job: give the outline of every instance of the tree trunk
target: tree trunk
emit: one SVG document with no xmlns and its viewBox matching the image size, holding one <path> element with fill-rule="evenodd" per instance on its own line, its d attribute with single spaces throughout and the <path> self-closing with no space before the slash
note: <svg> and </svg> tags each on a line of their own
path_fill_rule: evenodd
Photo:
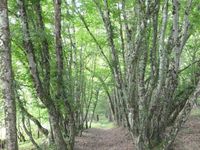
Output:
<svg viewBox="0 0 200 150">
<path fill-rule="evenodd" d="M 57 149 L 61 150 L 65 150 L 67 146 L 62 135 L 61 129 L 59 123 L 59 114 L 55 104 L 50 94 L 49 93 L 49 89 L 44 88 L 44 87 L 40 78 L 40 77 L 37 64 L 36 62 L 35 51 L 33 43 L 31 39 L 29 28 L 28 20 L 26 12 L 25 1 L 23 0 L 17 0 L 20 10 L 22 29 L 23 33 L 24 47 L 26 50 L 26 52 L 29 64 L 31 74 L 36 91 L 38 96 L 45 106 L 47 107 L 52 128 L 54 136 Z M 43 84 L 46 85 L 47 83 Z M 48 62 L 49 61 L 45 62 L 48 63 Z"/>
<path fill-rule="evenodd" d="M 11 49 L 9 25 L 8 15 L 7 0 L 1 0 L 0 5 L 0 81 L 2 86 L 1 86 L 3 94 L 3 98 L 5 102 L 5 114 L 6 134 L 6 138 L 7 140 L 6 145 L 6 149 L 9 150 L 18 150 L 17 136 L 16 123 L 16 108 L 14 91 L 13 86 L 13 79 L 12 66 L 11 53 Z"/>
<path fill-rule="evenodd" d="M 53 132 L 54 138 L 56 145 L 57 149 L 60 150 L 66 150 L 67 148 L 67 146 L 63 138 L 61 130 L 59 124 L 58 126 L 59 120 L 59 118 L 57 113 L 55 111 L 52 115 L 52 112 L 49 112 L 49 117 L 51 121 L 52 130 Z"/>
<path fill-rule="evenodd" d="M 47 137 L 48 137 L 49 131 L 41 125 L 41 124 L 37 118 L 32 115 L 26 110 L 21 102 L 18 103 L 20 103 L 19 106 L 22 112 L 22 114 L 23 112 L 25 116 L 26 115 L 29 119 L 33 121 L 38 128 L 38 133 L 39 135 L 39 131 Z"/>
<path fill-rule="evenodd" d="M 41 149 L 34 139 L 30 130 L 28 130 L 28 129 L 25 122 L 25 117 L 23 113 L 22 115 L 22 122 L 25 133 L 27 134 L 29 138 L 32 143 L 36 148 L 36 149 L 40 150 L 38 149 Z"/>
</svg>

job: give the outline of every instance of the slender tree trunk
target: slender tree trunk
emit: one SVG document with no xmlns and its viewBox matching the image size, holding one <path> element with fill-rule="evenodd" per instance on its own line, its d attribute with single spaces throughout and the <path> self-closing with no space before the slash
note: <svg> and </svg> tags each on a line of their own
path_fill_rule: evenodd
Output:
<svg viewBox="0 0 200 150">
<path fill-rule="evenodd" d="M 99 91 L 97 90 L 95 95 L 96 95 L 95 99 L 96 99 L 93 105 L 92 116 L 91 116 L 89 128 L 91 128 L 92 122 L 94 118 L 96 107 L 98 103 L 99 97 Z"/>
<path fill-rule="evenodd" d="M 56 145 L 57 149 L 62 150 L 66 150 L 67 148 L 67 146 L 62 135 L 62 134 L 59 124 L 58 126 L 59 121 L 58 114 L 52 114 L 51 110 L 49 113 L 49 117 L 51 121 L 52 130 L 53 132 L 54 138 Z"/>
<path fill-rule="evenodd" d="M 63 71 L 64 67 L 63 58 L 62 39 L 61 34 L 61 0 L 54 0 L 55 20 L 54 18 L 55 24 L 55 49 L 56 53 L 57 75 L 57 98 L 60 99 L 64 98 L 63 95 L 64 94 L 63 91 Z"/>
<path fill-rule="evenodd" d="M 30 130 L 28 130 L 28 129 L 25 122 L 25 117 L 23 113 L 22 115 L 22 122 L 25 133 L 27 134 L 29 138 L 32 143 L 36 148 L 36 149 L 40 150 L 38 149 L 41 149 L 34 139 Z"/>
<path fill-rule="evenodd" d="M 9 28 L 8 11 L 7 0 L 1 0 L 0 5 L 0 55 L 0 80 L 3 93 L 3 98 L 5 101 L 5 114 L 6 134 L 6 138 L 7 140 L 6 145 L 6 149 L 9 150 L 18 150 L 17 136 L 16 123 L 16 108 L 14 91 L 13 86 L 13 78 L 12 67 L 11 52 L 10 33 Z"/>
<path fill-rule="evenodd" d="M 22 132 L 21 131 L 20 123 L 18 123 L 18 128 L 17 126 L 18 131 L 17 129 L 18 137 L 19 141 L 21 142 L 25 142 L 26 140 L 26 139 Z"/>
<path fill-rule="evenodd" d="M 26 110 L 21 102 L 20 102 L 19 106 L 22 112 L 22 114 L 23 112 L 25 116 L 26 115 L 29 119 L 33 121 L 38 128 L 38 133 L 40 131 L 42 133 L 47 137 L 48 137 L 49 131 L 41 125 L 41 124 L 37 118 L 32 115 Z"/>
<path fill-rule="evenodd" d="M 35 88 L 37 92 L 37 94 L 40 99 L 44 104 L 47 107 L 49 116 L 51 123 L 54 136 L 57 149 L 61 150 L 65 150 L 67 146 L 62 135 L 61 129 L 59 123 L 59 117 L 60 119 L 59 113 L 53 100 L 51 96 L 50 94 L 49 96 L 49 89 L 47 90 L 45 89 L 42 81 L 41 81 L 39 73 L 37 64 L 36 62 L 35 51 L 33 43 L 31 39 L 29 28 L 25 4 L 25 1 L 23 0 L 18 0 L 18 4 L 20 9 L 21 20 L 24 42 L 24 47 L 26 50 L 26 52 L 29 64 L 31 74 Z"/>
<path fill-rule="evenodd" d="M 49 123 L 50 129 L 50 133 L 48 137 L 49 137 L 48 140 L 49 138 L 49 142 L 50 144 L 55 143 L 55 140 L 53 132 L 52 124 L 49 116 Z"/>
</svg>

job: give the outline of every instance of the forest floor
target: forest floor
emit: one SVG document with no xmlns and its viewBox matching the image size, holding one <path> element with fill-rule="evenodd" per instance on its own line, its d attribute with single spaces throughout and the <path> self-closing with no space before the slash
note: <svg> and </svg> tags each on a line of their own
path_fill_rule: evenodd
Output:
<svg viewBox="0 0 200 150">
<path fill-rule="evenodd" d="M 200 150 L 200 117 L 198 116 L 191 116 L 183 126 L 180 132 L 179 132 L 174 144 L 174 150 Z"/>
<path fill-rule="evenodd" d="M 83 132 L 83 134 L 81 137 L 77 137 L 76 139 L 75 148 L 74 150 L 133 150 L 134 146 L 133 148 L 134 145 L 132 144 L 131 137 L 126 129 L 120 128 L 103 129 L 97 128 L 92 128 Z"/>
<path fill-rule="evenodd" d="M 106 129 L 100 128 L 92 128 L 85 131 L 84 131 L 82 136 L 80 137 L 76 137 L 75 148 L 74 150 L 132 150 L 136 149 L 134 144 L 131 139 L 131 137 L 127 130 L 122 128 L 116 127 L 114 128 L 110 128 Z M 175 150 L 200 150 L 200 117 L 195 116 L 191 116 L 181 130 L 178 135 L 175 141 L 173 148 Z"/>
<path fill-rule="evenodd" d="M 130 135 L 126 129 L 120 127 L 116 127 L 112 122 L 110 122 L 104 118 L 99 121 L 100 122 L 95 122 L 92 124 L 92 128 L 84 131 L 82 136 L 81 137 L 77 136 L 75 140 L 75 146 L 74 150 L 136 150 L 135 141 L 133 143 Z M 191 115 L 187 121 L 183 126 L 177 137 L 173 146 L 173 150 L 200 150 L 200 108 L 196 109 L 193 109 Z M 26 143 L 20 143 L 19 148 L 21 150 L 35 150 L 34 145 L 33 147 L 32 143 L 27 141 Z M 37 141 L 40 145 L 44 145 L 41 143 L 44 143 L 44 138 L 43 140 L 39 139 L 37 139 Z M 47 149 L 46 147 L 45 150 Z"/>
</svg>

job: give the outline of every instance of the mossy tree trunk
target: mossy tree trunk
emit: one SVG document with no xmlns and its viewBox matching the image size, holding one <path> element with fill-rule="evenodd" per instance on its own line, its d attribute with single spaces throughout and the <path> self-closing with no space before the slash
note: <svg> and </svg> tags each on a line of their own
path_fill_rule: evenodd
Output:
<svg viewBox="0 0 200 150">
<path fill-rule="evenodd" d="M 2 0 L 0 3 L 0 80 L 1 88 L 5 106 L 5 116 L 6 136 L 6 149 L 9 150 L 18 150 L 17 136 L 16 121 L 16 109 L 15 98 L 13 82 L 12 62 L 11 55 L 11 40 L 9 27 L 8 12 L 7 0 Z"/>
</svg>

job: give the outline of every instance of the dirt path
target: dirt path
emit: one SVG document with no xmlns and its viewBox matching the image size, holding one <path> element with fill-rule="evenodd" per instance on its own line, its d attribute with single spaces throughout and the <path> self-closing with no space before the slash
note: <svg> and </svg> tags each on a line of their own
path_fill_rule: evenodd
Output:
<svg viewBox="0 0 200 150">
<path fill-rule="evenodd" d="M 91 128 L 93 129 L 89 129 L 84 132 L 82 137 L 77 137 L 76 140 L 75 145 L 75 149 L 73 150 L 135 150 L 134 144 L 131 139 L 130 135 L 129 135 L 127 130 L 122 128 L 105 129 L 101 129 Z M 179 133 L 175 141 L 173 148 L 175 150 L 200 150 L 200 117 L 190 117 L 190 118 L 183 127 Z"/>
<path fill-rule="evenodd" d="M 76 140 L 75 149 L 73 150 L 132 150 L 134 149 L 133 146 L 131 139 L 131 138 L 128 133 L 127 130 L 121 128 L 105 129 L 101 129 L 91 128 L 93 129 L 89 129 L 84 132 L 82 137 L 77 137 Z"/>
<path fill-rule="evenodd" d="M 200 150 L 200 117 L 195 116 L 197 117 L 192 116 L 194 117 L 190 117 L 188 121 L 186 123 L 182 128 L 177 137 L 174 144 L 174 150 Z"/>
</svg>

